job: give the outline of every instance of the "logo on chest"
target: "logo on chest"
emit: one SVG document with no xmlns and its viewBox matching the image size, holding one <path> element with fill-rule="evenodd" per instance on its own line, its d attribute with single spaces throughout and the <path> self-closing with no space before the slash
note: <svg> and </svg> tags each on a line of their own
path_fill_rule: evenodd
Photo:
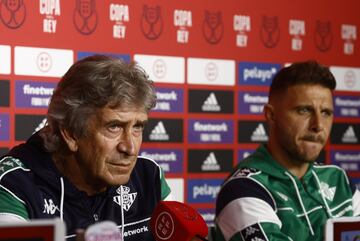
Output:
<svg viewBox="0 0 360 241">
<path fill-rule="evenodd" d="M 334 187 L 330 187 L 327 183 L 321 182 L 320 185 L 320 189 L 319 191 L 323 196 L 324 197 L 328 200 L 331 201 L 333 201 L 335 195 L 336 189 L 335 185 Z"/>
<path fill-rule="evenodd" d="M 130 193 L 130 188 L 126 186 L 120 186 L 116 191 L 119 195 L 113 197 L 113 201 L 123 208 L 126 211 L 128 211 L 134 202 L 136 198 L 138 192 Z"/>
<path fill-rule="evenodd" d="M 49 214 L 50 215 L 54 215 L 56 211 L 57 211 L 61 212 L 60 211 L 57 205 L 55 205 L 52 199 L 44 199 L 44 208 L 43 213 Z"/>
</svg>

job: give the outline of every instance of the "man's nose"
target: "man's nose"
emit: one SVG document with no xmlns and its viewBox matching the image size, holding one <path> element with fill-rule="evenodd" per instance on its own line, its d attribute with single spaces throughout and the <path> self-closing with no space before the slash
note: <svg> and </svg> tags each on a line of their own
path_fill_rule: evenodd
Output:
<svg viewBox="0 0 360 241">
<path fill-rule="evenodd" d="M 312 131 L 317 132 L 319 132 L 323 130 L 324 128 L 324 119 L 321 113 L 315 112 L 312 117 L 311 123 L 311 127 L 310 127 Z"/>
<path fill-rule="evenodd" d="M 134 139 L 130 131 L 126 131 L 128 132 L 124 132 L 120 140 L 119 141 L 118 147 L 119 151 L 120 151 L 129 155 L 135 155 L 135 144 Z"/>
</svg>

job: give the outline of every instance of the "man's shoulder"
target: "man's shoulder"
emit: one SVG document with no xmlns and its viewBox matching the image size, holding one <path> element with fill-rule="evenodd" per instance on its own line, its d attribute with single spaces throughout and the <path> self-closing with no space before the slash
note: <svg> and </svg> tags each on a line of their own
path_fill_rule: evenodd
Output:
<svg viewBox="0 0 360 241">
<path fill-rule="evenodd" d="M 21 160 L 17 158 L 10 156 L 5 156 L 0 159 L 0 176 L 2 176 L 6 175 L 6 174 L 16 170 L 29 171 L 29 169 L 27 169 Z"/>
<path fill-rule="evenodd" d="M 260 152 L 258 148 L 257 150 L 238 163 L 227 180 L 231 180 L 241 178 L 251 178 L 255 176 L 258 176 L 267 175 L 261 171 L 263 169 L 263 165 L 265 164 L 267 160 L 262 156 L 261 151 Z"/>
<path fill-rule="evenodd" d="M 265 187 L 262 183 L 263 176 L 268 174 L 262 172 L 258 169 L 250 167 L 240 167 L 236 169 L 235 170 L 230 177 L 226 179 L 221 189 L 230 191 L 233 190 L 237 192 L 245 190 L 250 186 L 257 189 L 260 188 L 260 189 L 264 189 Z"/>
<path fill-rule="evenodd" d="M 137 158 L 137 162 L 135 168 L 135 169 L 150 172 L 159 172 L 161 168 L 160 167 L 153 159 L 143 156 L 138 156 Z"/>
<path fill-rule="evenodd" d="M 24 162 L 20 159 L 16 158 L 12 156 L 5 156 L 0 159 L 0 183 L 2 188 L 5 189 L 10 190 L 13 195 L 20 195 L 18 194 L 25 195 L 30 196 L 34 195 L 34 191 L 37 185 L 34 181 L 34 174 L 31 169 L 24 165 Z"/>
<path fill-rule="evenodd" d="M 329 185 L 335 185 L 338 187 L 342 187 L 346 188 L 350 187 L 350 182 L 349 178 L 346 173 L 345 170 L 338 166 L 334 165 L 325 165 L 313 164 L 313 169 L 316 174 L 321 181 L 326 183 Z"/>
<path fill-rule="evenodd" d="M 342 176 L 346 175 L 344 169 L 336 165 L 323 164 L 315 163 L 314 162 L 313 169 L 318 175 L 323 175 L 327 176 L 338 175 Z"/>
<path fill-rule="evenodd" d="M 137 159 L 138 163 L 139 161 L 143 162 L 141 163 L 145 165 L 156 166 L 158 167 L 159 166 L 156 162 L 156 161 L 151 158 L 144 156 L 138 156 Z"/>
<path fill-rule="evenodd" d="M 271 157 L 266 148 L 264 145 L 261 145 L 252 153 L 242 160 L 237 164 L 236 169 L 249 168 L 256 169 L 260 169 L 267 168 L 264 166 L 268 166 L 271 161 Z"/>
<path fill-rule="evenodd" d="M 217 213 L 230 203 L 236 200 L 260 200 L 264 201 L 270 205 L 275 210 L 275 203 L 271 193 L 269 189 L 264 184 L 262 180 L 266 178 L 261 177 L 268 174 L 262 172 L 255 168 L 243 167 L 237 169 L 225 182 L 222 186 L 218 196 L 216 205 Z"/>
<path fill-rule="evenodd" d="M 228 181 L 231 180 L 241 178 L 250 178 L 257 175 L 261 175 L 262 174 L 260 170 L 256 168 L 244 166 L 238 166 L 233 172 L 229 178 L 227 179 Z"/>
<path fill-rule="evenodd" d="M 142 182 L 152 181 L 152 182 L 160 179 L 162 175 L 162 172 L 160 167 L 155 161 L 150 158 L 149 158 L 142 156 L 138 156 L 136 165 L 131 176 L 132 178 L 133 179 L 142 180 Z"/>
</svg>

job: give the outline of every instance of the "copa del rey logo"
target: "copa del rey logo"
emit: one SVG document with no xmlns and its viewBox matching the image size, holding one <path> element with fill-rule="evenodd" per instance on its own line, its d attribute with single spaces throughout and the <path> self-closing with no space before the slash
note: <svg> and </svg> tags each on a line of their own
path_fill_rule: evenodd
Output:
<svg viewBox="0 0 360 241">
<path fill-rule="evenodd" d="M 125 22 L 129 22 L 129 9 L 128 5 L 118 4 L 110 4 L 110 16 L 109 14 L 110 21 L 114 22 L 113 29 L 113 38 L 118 39 L 124 39 L 126 35 L 126 29 Z"/>
<path fill-rule="evenodd" d="M 341 27 L 341 36 L 344 41 L 344 46 L 343 48 L 344 54 L 349 55 L 355 54 L 354 53 L 354 48 L 355 50 L 354 43 L 357 38 L 357 29 L 356 25 L 343 24 Z"/>
<path fill-rule="evenodd" d="M 177 30 L 177 38 L 176 38 L 178 43 L 182 43 L 185 44 L 189 42 L 189 28 L 192 27 L 192 13 L 191 11 L 175 9 L 174 12 L 174 27 L 175 25 L 178 29 Z"/>
<path fill-rule="evenodd" d="M 293 51 L 298 51 L 302 50 L 303 45 L 302 44 L 302 36 L 305 36 L 305 21 L 301 20 L 295 20 L 291 19 L 290 21 L 289 19 L 289 33 L 292 37 L 291 43 L 291 47 Z"/>
<path fill-rule="evenodd" d="M 113 201 L 123 208 L 126 211 L 128 211 L 134 202 L 136 198 L 138 192 L 130 193 L 130 188 L 126 186 L 120 186 L 116 191 L 119 195 L 113 197 Z"/>
<path fill-rule="evenodd" d="M 44 16 L 43 23 L 43 32 L 46 33 L 56 33 L 57 23 L 57 21 L 56 16 L 60 16 L 61 15 L 60 6 L 60 0 L 39 0 L 40 2 L 40 14 Z"/>
<path fill-rule="evenodd" d="M 233 30 L 237 32 L 236 37 L 236 46 L 239 47 L 246 47 L 248 43 L 248 32 L 250 32 L 251 28 L 251 21 L 250 16 L 244 15 L 234 15 L 233 22 Z"/>
<path fill-rule="evenodd" d="M 23 0 L 19 1 L 21 0 L 16 1 L 12 0 L 13 1 L 6 0 L 2 0 L 4 1 L 0 1 L 0 19 L 3 24 L 7 27 L 11 29 L 16 29 L 21 27 L 25 21 L 26 17 L 26 6 Z"/>
</svg>

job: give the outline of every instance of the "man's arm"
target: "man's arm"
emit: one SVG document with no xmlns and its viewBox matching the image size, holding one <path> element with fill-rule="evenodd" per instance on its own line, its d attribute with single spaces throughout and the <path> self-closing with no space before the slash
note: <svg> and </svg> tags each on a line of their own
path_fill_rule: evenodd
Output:
<svg viewBox="0 0 360 241">
<path fill-rule="evenodd" d="M 216 220 L 217 236 L 218 240 L 234 241 L 238 241 L 242 240 L 246 241 L 255 240 L 286 240 L 288 241 L 292 239 L 280 231 L 282 224 L 276 213 L 275 204 L 271 196 L 264 187 L 251 178 L 241 177 L 229 181 L 223 186 L 218 196 L 216 206 Z"/>
<path fill-rule="evenodd" d="M 353 208 L 354 216 L 360 216 L 360 191 L 357 189 L 356 189 L 353 195 Z"/>
<path fill-rule="evenodd" d="M 25 204 L 20 201 L 4 188 L 0 186 L 0 222 L 1 222 L 23 221 L 28 219 L 28 213 Z"/>
<path fill-rule="evenodd" d="M 166 181 L 163 171 L 159 166 L 160 170 L 160 177 L 161 193 L 161 200 L 171 201 L 173 200 L 173 196 L 171 194 L 171 190 L 167 182 Z"/>
<path fill-rule="evenodd" d="M 360 191 L 357 186 L 356 184 L 350 176 L 349 177 L 345 170 L 341 169 L 342 170 L 346 180 L 346 182 L 350 187 L 351 191 L 353 195 L 352 196 L 353 216 L 360 216 Z"/>
<path fill-rule="evenodd" d="M 354 216 L 360 216 L 360 191 L 357 187 L 353 182 L 351 178 L 349 178 L 349 180 L 353 195 L 352 197 L 353 215 Z"/>
</svg>

